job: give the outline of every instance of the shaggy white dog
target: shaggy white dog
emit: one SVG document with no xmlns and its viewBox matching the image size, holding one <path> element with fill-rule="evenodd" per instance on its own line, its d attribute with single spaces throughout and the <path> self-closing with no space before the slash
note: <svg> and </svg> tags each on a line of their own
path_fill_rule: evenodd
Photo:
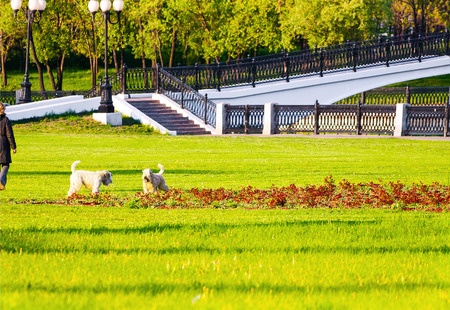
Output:
<svg viewBox="0 0 450 310">
<path fill-rule="evenodd" d="M 149 169 L 145 169 L 142 171 L 143 189 L 144 193 L 154 193 L 159 189 L 164 191 L 168 191 L 169 189 L 167 185 L 166 184 L 164 177 L 163 178 L 164 169 L 163 165 L 159 164 L 158 163 L 158 168 L 159 166 L 160 170 L 158 173 L 154 173 Z"/>
<path fill-rule="evenodd" d="M 107 186 L 112 183 L 112 173 L 106 170 L 98 171 L 76 170 L 77 165 L 81 162 L 78 160 L 72 163 L 71 169 L 72 173 L 70 177 L 70 188 L 68 192 L 68 197 L 76 193 L 80 190 L 83 185 L 88 189 L 91 190 L 92 194 L 98 194 L 101 183 Z"/>
</svg>

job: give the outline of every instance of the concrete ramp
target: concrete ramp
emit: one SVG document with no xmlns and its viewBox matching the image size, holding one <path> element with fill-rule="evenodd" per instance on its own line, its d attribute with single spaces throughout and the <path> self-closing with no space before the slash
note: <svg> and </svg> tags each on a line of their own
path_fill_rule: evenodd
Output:
<svg viewBox="0 0 450 310">
<path fill-rule="evenodd" d="M 442 56 L 434 58 L 424 59 L 420 62 L 394 63 L 389 66 L 379 66 L 359 69 L 355 72 L 349 71 L 325 74 L 322 78 L 318 75 L 309 77 L 291 77 L 290 82 L 280 81 L 257 84 L 254 88 L 250 85 L 246 86 L 224 88 L 220 91 L 213 89 L 200 90 L 201 95 L 207 94 L 209 99 L 215 102 L 233 105 L 259 105 L 267 103 L 275 103 L 283 105 L 313 105 L 317 99 L 321 105 L 329 105 L 340 100 L 365 91 L 400 82 L 440 75 L 450 74 L 450 56 Z"/>
<path fill-rule="evenodd" d="M 6 114 L 10 120 L 18 120 L 38 117 L 42 117 L 53 114 L 61 114 L 69 112 L 81 113 L 87 111 L 95 111 L 99 105 L 99 98 L 83 99 L 83 95 L 77 95 L 73 96 L 70 96 L 34 102 L 15 105 L 6 107 Z"/>
</svg>

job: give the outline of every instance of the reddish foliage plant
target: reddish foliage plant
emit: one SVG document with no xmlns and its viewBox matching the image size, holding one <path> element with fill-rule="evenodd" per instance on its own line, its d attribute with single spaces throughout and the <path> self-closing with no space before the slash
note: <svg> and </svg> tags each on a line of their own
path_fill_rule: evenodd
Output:
<svg viewBox="0 0 450 310">
<path fill-rule="evenodd" d="M 301 187 L 294 184 L 284 187 L 272 186 L 268 189 L 258 189 L 251 186 L 244 187 L 238 190 L 221 188 L 213 189 L 207 189 L 192 188 L 187 190 L 172 188 L 167 192 L 159 192 L 152 194 L 137 193 L 132 197 L 115 197 L 108 193 L 88 196 L 74 195 L 64 200 L 54 201 L 47 200 L 41 201 L 28 200 L 24 203 L 37 204 L 80 205 L 89 206 L 145 208 L 234 208 L 238 207 L 252 209 L 262 208 L 266 209 L 275 208 L 360 208 L 364 207 L 381 208 L 396 208 L 402 210 L 425 210 L 437 212 L 450 211 L 450 187 L 436 183 L 428 185 L 420 183 L 408 186 L 400 182 L 384 182 L 352 183 L 344 179 L 337 184 L 331 176 L 324 178 L 324 183 L 319 185 L 308 185 Z"/>
</svg>

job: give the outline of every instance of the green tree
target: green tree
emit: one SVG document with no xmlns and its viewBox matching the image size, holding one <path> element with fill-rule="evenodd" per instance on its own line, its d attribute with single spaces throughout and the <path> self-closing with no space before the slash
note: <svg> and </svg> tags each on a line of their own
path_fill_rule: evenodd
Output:
<svg viewBox="0 0 450 310">
<path fill-rule="evenodd" d="M 76 27 L 76 19 L 74 19 L 73 9 L 77 6 L 76 0 L 55 0 L 47 3 L 46 9 L 42 14 L 42 18 L 34 28 L 33 37 L 34 35 L 33 47 L 37 56 L 46 67 L 51 86 L 53 91 L 57 91 L 62 90 L 63 82 L 64 63 L 66 58 L 70 56 L 73 50 L 72 39 L 75 34 L 73 31 Z M 56 79 L 54 74 L 56 69 Z M 35 60 L 36 63 L 40 62 Z"/>
<path fill-rule="evenodd" d="M 280 40 L 281 36 L 279 24 L 280 20 L 280 13 L 284 5 L 284 2 L 276 2 L 268 0 L 235 0 L 228 16 L 229 16 L 224 32 L 224 44 L 229 57 L 234 58 L 240 58 L 245 57 L 247 53 L 255 55 L 259 48 L 266 48 L 271 52 L 279 50 L 281 45 Z"/>
<path fill-rule="evenodd" d="M 10 50 L 18 43 L 19 38 L 23 38 L 23 32 L 19 32 L 16 26 L 17 26 L 14 20 L 14 15 L 10 5 L 6 0 L 2 0 L 0 8 L 0 67 L 2 82 L 1 86 L 4 88 L 8 85 L 7 76 L 6 64 L 9 54 Z"/>
<path fill-rule="evenodd" d="M 224 41 L 224 35 L 227 22 L 229 7 L 228 9 L 229 2 L 225 0 L 214 0 L 210 1 L 200 0 L 180 0 L 178 3 L 179 7 L 179 11 L 184 13 L 182 19 L 190 22 L 181 26 L 185 29 L 181 30 L 184 35 L 181 39 L 181 43 L 187 47 L 187 53 L 195 55 L 193 58 L 199 59 L 203 58 L 206 63 L 216 62 L 220 60 L 221 55 L 225 52 Z"/>
<path fill-rule="evenodd" d="M 103 22 L 101 11 L 93 17 L 88 9 L 87 1 L 81 0 L 76 0 L 73 7 L 71 9 L 72 26 L 73 28 L 71 32 L 72 36 L 71 44 L 73 52 L 78 55 L 84 56 L 88 59 L 91 75 L 91 86 L 95 87 L 97 84 L 99 73 L 99 59 L 102 54 L 101 44 L 103 41 Z"/>
<path fill-rule="evenodd" d="M 450 2 L 447 0 L 392 0 L 392 10 L 394 14 L 394 26 L 396 34 L 403 34 L 411 32 L 420 33 L 426 33 L 450 27 Z"/>
<path fill-rule="evenodd" d="M 389 26 L 389 0 L 334 0 L 325 2 L 320 0 L 292 0 L 282 13 L 281 21 L 282 39 L 283 46 L 287 49 L 293 49 L 297 48 L 293 44 L 295 38 L 301 37 L 306 39 L 310 47 L 328 45 L 342 43 L 348 40 L 358 41 L 367 39 L 379 34 L 383 27 Z"/>
<path fill-rule="evenodd" d="M 129 6 L 127 1 L 127 17 L 129 29 L 134 29 L 128 39 L 132 48 L 133 55 L 138 59 L 140 59 L 143 68 L 147 67 L 147 59 L 151 60 L 153 66 L 155 65 L 158 59 L 162 60 L 161 48 L 161 34 L 162 30 L 161 15 L 163 0 L 152 0 L 150 1 L 135 1 L 129 4 Z"/>
</svg>

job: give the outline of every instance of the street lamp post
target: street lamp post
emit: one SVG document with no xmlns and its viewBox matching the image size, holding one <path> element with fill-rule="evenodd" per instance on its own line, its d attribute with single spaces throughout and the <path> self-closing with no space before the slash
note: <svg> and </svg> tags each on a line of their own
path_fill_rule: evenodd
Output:
<svg viewBox="0 0 450 310">
<path fill-rule="evenodd" d="M 101 85 L 101 98 L 100 105 L 97 112 L 104 113 L 114 113 L 114 108 L 112 98 L 112 87 L 110 84 L 108 73 L 108 23 L 114 24 L 120 21 L 120 14 L 123 9 L 124 5 L 124 0 L 114 0 L 112 5 L 113 9 L 117 14 L 117 22 L 112 22 L 110 18 L 111 4 L 111 0 L 101 0 L 100 3 L 96 0 L 90 0 L 88 4 L 88 8 L 91 13 L 93 18 L 100 8 L 102 12 L 105 23 L 104 36 L 105 43 L 104 56 L 104 65 L 105 69 L 104 79 Z"/>
<path fill-rule="evenodd" d="M 21 103 L 27 103 L 32 101 L 31 94 L 31 87 L 32 85 L 29 80 L 29 64 L 30 44 L 32 32 L 32 25 L 37 12 L 40 15 L 46 8 L 46 0 L 29 0 L 25 12 L 27 23 L 27 42 L 26 46 L 25 67 L 24 81 L 21 84 L 21 89 L 20 96 L 18 102 Z M 17 16 L 17 12 L 21 9 L 22 5 L 22 0 L 11 0 L 11 6 L 15 16 Z"/>
</svg>

